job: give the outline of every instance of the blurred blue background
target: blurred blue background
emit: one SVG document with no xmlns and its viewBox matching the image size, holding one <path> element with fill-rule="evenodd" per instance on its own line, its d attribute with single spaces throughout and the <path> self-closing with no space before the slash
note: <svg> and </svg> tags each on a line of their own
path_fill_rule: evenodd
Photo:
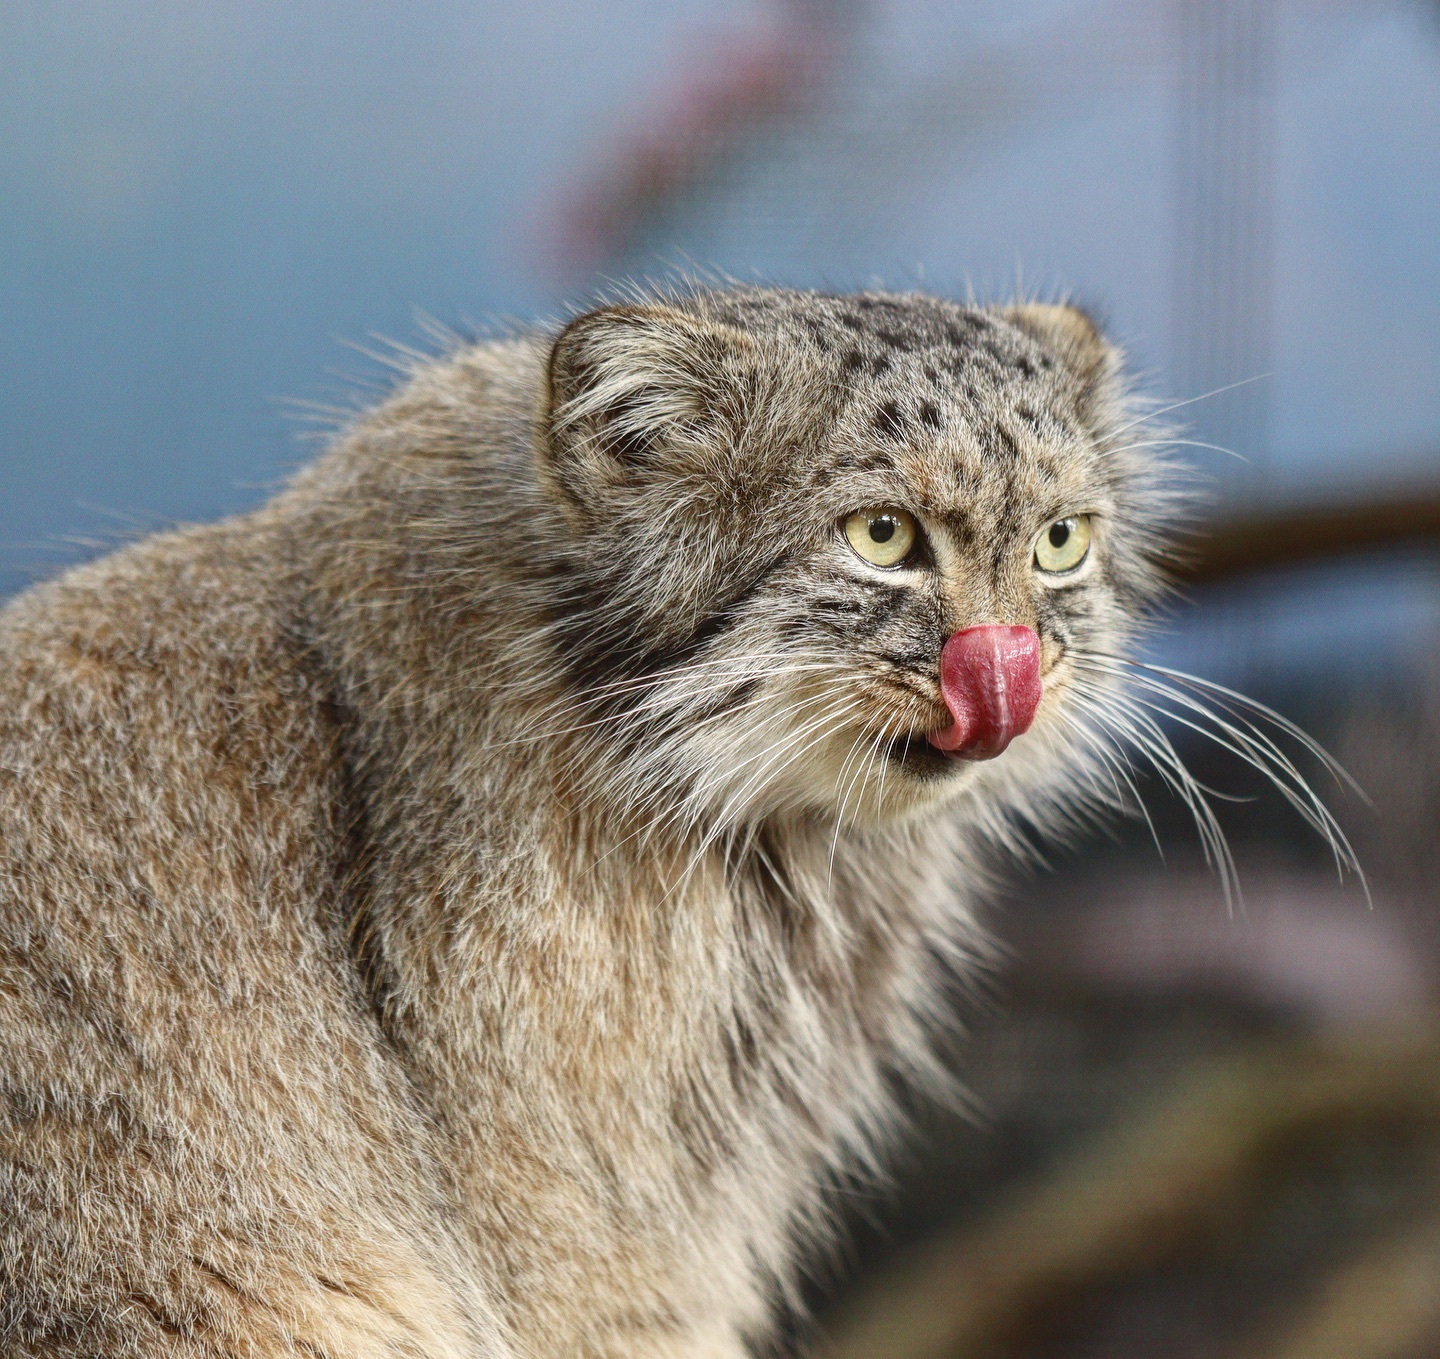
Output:
<svg viewBox="0 0 1440 1359">
<path fill-rule="evenodd" d="M 841 4 L 547 0 L 511 4 L 133 0 L 9 0 L 0 26 L 0 591 L 8 591 L 118 535 L 249 505 L 305 454 L 287 401 L 345 402 L 381 371 L 349 346 L 376 334 L 413 341 L 421 313 L 460 327 L 553 314 L 604 282 L 691 264 L 796 284 L 916 286 L 985 297 L 1064 291 L 1099 309 L 1154 391 L 1180 399 L 1253 377 L 1248 387 L 1184 408 L 1198 438 L 1231 446 L 1246 462 L 1193 450 L 1223 496 L 1309 497 L 1440 475 L 1440 13 L 1433 4 L 1173 0 L 1168 6 L 1056 0 L 958 5 L 929 0 Z"/>
</svg>

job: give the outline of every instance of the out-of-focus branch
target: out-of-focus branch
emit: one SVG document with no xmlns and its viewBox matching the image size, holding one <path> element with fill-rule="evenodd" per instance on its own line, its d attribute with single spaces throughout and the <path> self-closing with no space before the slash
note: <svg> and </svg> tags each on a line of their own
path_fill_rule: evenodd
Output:
<svg viewBox="0 0 1440 1359">
<path fill-rule="evenodd" d="M 1320 1130 L 1356 1133 L 1401 1125 L 1440 1129 L 1440 1035 L 1426 1032 L 1389 1037 L 1293 1040 L 1261 1048 L 1205 1069 L 1152 1111 L 1023 1190 L 985 1220 L 937 1241 L 863 1292 L 837 1320 L 823 1354 L 833 1359 L 1011 1359 L 1077 1308 L 1090 1291 L 1181 1257 L 1208 1241 L 1241 1231 L 1276 1160 Z M 1348 1359 L 1364 1359 L 1397 1352 L 1361 1348 L 1348 1352 Z"/>
<path fill-rule="evenodd" d="M 769 20 L 699 45 L 610 126 L 601 126 L 582 164 L 537 211 L 536 230 L 547 245 L 548 265 L 567 273 L 623 261 L 678 206 L 714 191 L 726 181 L 725 169 L 743 157 L 773 158 L 800 140 L 809 146 L 795 191 L 806 221 L 821 224 L 831 242 L 852 239 L 855 225 L 929 190 L 946 165 L 973 164 L 985 148 L 1044 122 L 1048 114 L 1151 83 L 1173 71 L 1176 46 L 1169 5 L 1130 0 L 1080 6 L 1050 24 L 973 49 L 958 44 L 930 69 L 901 80 L 859 40 L 870 7 L 857 0 L 768 0 Z M 1358 0 L 1307 0 L 1311 17 L 1354 9 Z"/>
<path fill-rule="evenodd" d="M 1250 1359 L 1391 1359 L 1440 1353 L 1440 1217 L 1433 1212 L 1403 1234 L 1382 1241 L 1357 1255 L 1326 1282 L 1314 1299 L 1279 1337 L 1255 1349 Z"/>
<path fill-rule="evenodd" d="M 1234 578 L 1256 571 L 1317 562 L 1359 553 L 1389 550 L 1440 539 L 1440 491 L 1430 486 L 1383 499 L 1325 507 L 1283 509 L 1250 516 L 1221 519 L 1196 533 L 1176 574 L 1186 583 L 1205 584 Z"/>
<path fill-rule="evenodd" d="M 835 71 L 854 6 L 844 0 L 776 1 L 768 24 L 711 39 L 622 126 L 607 133 L 607 147 L 579 182 L 569 187 L 545 215 L 559 220 L 555 262 L 567 268 L 592 268 L 623 255 L 650 221 L 714 177 L 720 165 L 771 129 L 795 118 Z"/>
</svg>

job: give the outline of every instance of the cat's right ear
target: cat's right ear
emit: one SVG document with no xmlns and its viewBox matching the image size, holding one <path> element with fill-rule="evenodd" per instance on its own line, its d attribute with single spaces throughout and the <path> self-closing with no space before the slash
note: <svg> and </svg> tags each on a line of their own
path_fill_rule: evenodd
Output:
<svg viewBox="0 0 1440 1359">
<path fill-rule="evenodd" d="M 1051 350 L 1079 385 L 1079 405 L 1084 418 L 1091 420 L 1115 397 L 1120 366 L 1120 352 L 1107 341 L 1094 319 L 1082 309 L 1070 304 L 1026 303 L 1007 308 L 1003 312 L 1007 319 Z"/>
<path fill-rule="evenodd" d="M 658 468 L 679 444 L 707 434 L 713 437 L 734 410 L 733 399 L 751 341 L 742 331 L 695 318 L 668 306 L 611 306 L 579 316 L 563 329 L 553 344 L 548 365 L 549 397 L 547 421 L 548 471 L 566 494 L 581 508 L 643 478 L 646 471 Z"/>
</svg>

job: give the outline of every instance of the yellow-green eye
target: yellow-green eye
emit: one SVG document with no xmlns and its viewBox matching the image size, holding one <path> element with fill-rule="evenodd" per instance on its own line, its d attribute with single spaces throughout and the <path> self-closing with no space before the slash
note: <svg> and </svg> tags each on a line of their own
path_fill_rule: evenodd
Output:
<svg viewBox="0 0 1440 1359">
<path fill-rule="evenodd" d="M 854 513 L 847 518 L 844 527 L 845 536 L 856 553 L 867 562 L 880 567 L 891 567 L 899 564 L 910 554 L 917 540 L 918 532 L 915 520 L 907 511 L 893 508 L 879 508 Z"/>
<path fill-rule="evenodd" d="M 1073 570 L 1083 562 L 1089 551 L 1092 535 L 1090 516 L 1082 514 L 1057 519 L 1042 533 L 1035 547 L 1035 561 L 1040 570 L 1049 573 L 1061 573 Z"/>
</svg>

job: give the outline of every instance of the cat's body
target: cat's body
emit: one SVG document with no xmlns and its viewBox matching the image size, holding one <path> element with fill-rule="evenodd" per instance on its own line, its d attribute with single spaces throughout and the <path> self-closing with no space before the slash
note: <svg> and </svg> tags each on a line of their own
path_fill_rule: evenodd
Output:
<svg viewBox="0 0 1440 1359">
<path fill-rule="evenodd" d="M 554 333 L 473 347 L 423 370 L 272 504 L 248 517 L 151 540 L 29 593 L 0 616 L 0 1353 L 18 1356 L 188 1357 L 734 1359 L 763 1331 L 822 1212 L 825 1181 L 867 1156 L 887 1124 L 891 1080 L 925 1073 L 942 964 L 978 944 L 968 910 L 986 858 L 1021 811 L 1043 822 L 1078 805 L 1092 767 L 1075 740 L 1074 652 L 1116 652 L 1155 585 L 1148 463 L 1127 448 L 1112 354 L 1082 316 L 1058 307 L 981 312 L 923 298 L 833 299 L 752 290 L 600 311 Z M 950 634 L 982 622 L 1036 629 L 1046 690 L 1032 731 L 997 760 L 954 762 L 925 741 L 948 718 L 935 667 Z M 882 571 L 855 556 L 836 525 L 876 504 L 913 508 L 926 554 Z M 1071 578 L 1038 579 L 1032 544 L 1050 521 L 1093 515 L 1096 546 Z"/>
</svg>

